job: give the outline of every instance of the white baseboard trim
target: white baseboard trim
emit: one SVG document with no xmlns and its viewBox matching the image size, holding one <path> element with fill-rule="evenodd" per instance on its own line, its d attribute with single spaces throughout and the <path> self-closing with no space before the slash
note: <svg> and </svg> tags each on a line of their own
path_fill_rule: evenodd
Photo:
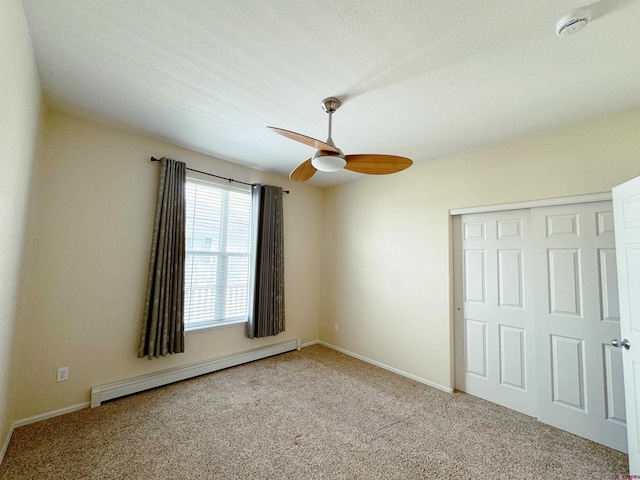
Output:
<svg viewBox="0 0 640 480">
<path fill-rule="evenodd" d="M 26 425 L 34 423 L 51 418 L 69 413 L 83 409 L 89 407 L 89 402 L 84 402 L 79 404 L 78 404 L 67 407 L 52 411 L 30 417 L 13 422 L 12 428 L 17 428 Z"/>
<path fill-rule="evenodd" d="M 2 448 L 0 452 L 0 463 L 4 460 L 5 454 L 12 436 L 14 429 L 16 428 L 14 424 L 12 424 L 3 443 Z"/>
<path fill-rule="evenodd" d="M 5 454 L 12 436 L 13 432 L 16 427 L 12 424 L 6 436 L 0 452 L 0 463 L 4 460 Z"/>
<path fill-rule="evenodd" d="M 447 387 L 414 375 L 395 368 L 360 355 L 320 340 L 318 343 L 327 347 L 335 350 L 358 359 L 384 369 L 400 375 L 445 392 L 452 394 L 453 392 L 453 388 Z"/>
<path fill-rule="evenodd" d="M 209 373 L 287 352 L 300 349 L 300 339 L 292 340 L 224 356 L 188 365 L 114 382 L 93 387 L 91 391 L 91 408 L 97 407 L 104 401 L 139 392 Z"/>
<path fill-rule="evenodd" d="M 89 407 L 90 403 L 88 402 L 83 402 L 83 403 L 48 412 L 12 422 L 11 426 L 0 451 L 0 464 L 3 460 L 14 430 L 19 427 L 34 423 L 51 418 L 69 413 Z"/>
<path fill-rule="evenodd" d="M 303 343 L 301 344 L 301 348 L 303 348 L 318 344 L 321 342 L 318 340 L 314 340 L 314 341 Z"/>
</svg>

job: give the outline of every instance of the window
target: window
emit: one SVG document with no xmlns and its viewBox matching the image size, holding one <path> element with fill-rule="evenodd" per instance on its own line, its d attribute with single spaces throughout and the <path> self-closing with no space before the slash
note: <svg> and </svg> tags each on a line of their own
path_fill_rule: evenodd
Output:
<svg viewBox="0 0 640 480">
<path fill-rule="evenodd" d="M 187 178 L 186 187 L 186 240 L 184 316 L 185 330 L 192 330 L 217 325 L 242 322 L 247 322 L 248 307 L 250 254 L 251 196 L 250 192 Z"/>
</svg>

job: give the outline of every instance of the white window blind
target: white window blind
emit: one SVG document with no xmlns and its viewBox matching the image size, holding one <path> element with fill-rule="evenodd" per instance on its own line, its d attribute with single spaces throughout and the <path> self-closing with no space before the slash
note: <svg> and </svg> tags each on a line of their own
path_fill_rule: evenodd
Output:
<svg viewBox="0 0 640 480">
<path fill-rule="evenodd" d="M 228 188 L 187 178 L 186 189 L 186 247 L 184 321 L 186 330 L 247 320 L 250 254 L 251 192 Z"/>
</svg>

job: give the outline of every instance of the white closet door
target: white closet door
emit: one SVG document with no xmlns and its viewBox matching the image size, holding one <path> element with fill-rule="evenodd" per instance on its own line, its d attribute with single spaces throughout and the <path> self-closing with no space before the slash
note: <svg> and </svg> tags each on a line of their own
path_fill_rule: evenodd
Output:
<svg viewBox="0 0 640 480">
<path fill-rule="evenodd" d="M 529 210 L 514 210 L 500 212 L 463 215 L 460 221 L 455 223 L 455 247 L 458 278 L 456 318 L 456 388 L 466 392 L 530 415 L 535 413 L 535 402 L 533 350 L 534 337 L 532 333 L 533 317 L 529 217 Z"/>
<path fill-rule="evenodd" d="M 536 340 L 538 408 L 538 419 L 544 422 L 619 450 L 626 451 L 626 420 L 621 350 L 610 345 L 611 339 L 619 338 L 620 332 L 616 258 L 613 215 L 611 201 L 573 205 L 531 209 L 532 238 L 534 247 L 534 272 L 536 299 Z"/>
</svg>

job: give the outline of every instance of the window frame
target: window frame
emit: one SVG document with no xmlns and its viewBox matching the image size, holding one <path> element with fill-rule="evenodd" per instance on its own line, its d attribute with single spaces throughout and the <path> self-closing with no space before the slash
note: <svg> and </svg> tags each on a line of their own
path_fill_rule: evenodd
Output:
<svg viewBox="0 0 640 480">
<path fill-rule="evenodd" d="M 226 234 L 228 226 L 229 212 L 223 202 L 223 214 L 226 209 L 226 216 L 221 214 L 221 243 L 219 252 L 208 253 L 200 250 L 189 250 L 185 237 L 185 291 L 186 289 L 186 270 L 189 264 L 186 257 L 190 252 L 225 259 L 223 270 L 218 268 L 216 272 L 217 280 L 222 279 L 223 288 L 226 293 L 227 287 L 226 275 L 228 271 L 228 258 L 233 257 L 246 257 L 250 268 L 253 255 L 251 212 L 252 205 L 251 198 L 251 187 L 237 187 L 213 180 L 208 177 L 206 179 L 197 174 L 187 174 L 186 183 L 194 183 L 227 191 L 248 194 L 250 203 L 249 208 L 250 215 L 248 227 L 249 247 L 247 253 L 230 253 L 225 251 L 228 239 Z M 186 291 L 183 309 L 184 331 L 188 334 L 214 329 L 223 328 L 247 323 L 249 314 L 249 285 L 247 285 L 247 314 L 241 318 L 234 317 L 230 320 L 215 322 L 211 320 L 190 324 L 186 322 Z M 215 307 L 218 309 L 224 309 L 227 295 L 225 294 L 222 304 Z M 228 197 L 223 195 L 223 201 L 228 207 Z M 251 278 L 250 271 L 248 277 L 248 283 Z"/>
</svg>

